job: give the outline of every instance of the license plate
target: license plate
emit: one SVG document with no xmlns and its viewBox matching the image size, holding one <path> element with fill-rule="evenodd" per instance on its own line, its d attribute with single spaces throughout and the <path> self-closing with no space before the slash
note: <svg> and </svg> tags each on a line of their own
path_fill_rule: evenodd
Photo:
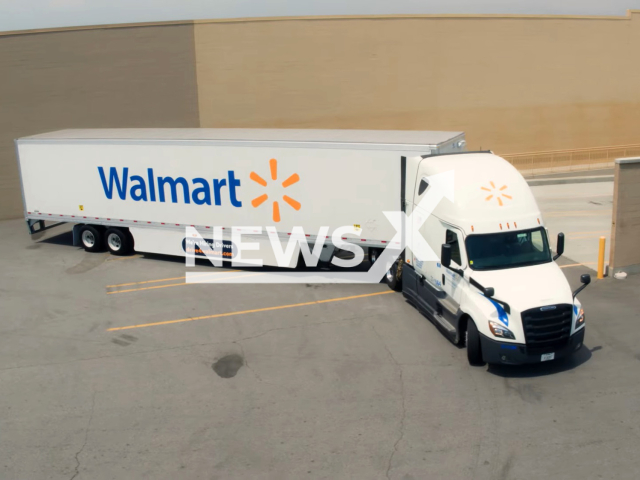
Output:
<svg viewBox="0 0 640 480">
<path fill-rule="evenodd" d="M 541 357 L 541 362 L 547 361 L 554 360 L 555 356 L 555 355 L 554 351 L 553 353 L 542 354 Z"/>
</svg>

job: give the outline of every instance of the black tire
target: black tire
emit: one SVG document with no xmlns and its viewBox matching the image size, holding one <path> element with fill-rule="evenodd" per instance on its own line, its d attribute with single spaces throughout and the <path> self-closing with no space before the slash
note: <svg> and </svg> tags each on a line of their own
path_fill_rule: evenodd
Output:
<svg viewBox="0 0 640 480">
<path fill-rule="evenodd" d="M 89 225 L 84 225 L 80 230 L 80 242 L 84 249 L 88 252 L 98 252 L 103 250 L 104 246 L 104 238 L 103 229 L 97 228 L 93 226 Z"/>
<path fill-rule="evenodd" d="M 483 359 L 479 332 L 473 320 L 469 318 L 466 333 L 466 338 L 467 356 L 469 364 L 473 366 L 484 366 L 486 362 Z"/>
<path fill-rule="evenodd" d="M 124 231 L 117 228 L 109 228 L 105 233 L 105 244 L 110 253 L 117 256 L 122 256 L 130 254 L 132 250 L 132 238 L 128 231 Z"/>
<path fill-rule="evenodd" d="M 376 262 L 380 255 L 381 254 L 381 250 L 376 248 L 369 248 L 368 254 L 369 256 L 369 261 L 372 265 Z"/>
<path fill-rule="evenodd" d="M 402 269 L 401 265 L 402 259 L 398 259 L 391 267 L 385 276 L 385 280 L 390 288 L 395 291 L 402 291 Z"/>
</svg>

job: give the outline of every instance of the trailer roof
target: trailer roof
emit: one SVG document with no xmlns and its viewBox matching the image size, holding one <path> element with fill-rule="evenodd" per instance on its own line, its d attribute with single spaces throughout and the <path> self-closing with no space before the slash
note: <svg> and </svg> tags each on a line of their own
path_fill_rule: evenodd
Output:
<svg viewBox="0 0 640 480">
<path fill-rule="evenodd" d="M 299 142 L 303 143 L 310 142 L 403 145 L 440 145 L 461 136 L 464 132 L 431 131 L 368 130 L 269 129 L 224 129 L 202 128 L 137 128 L 135 129 L 69 129 L 25 137 L 27 139 L 60 140 L 155 140 L 220 141 Z"/>
</svg>

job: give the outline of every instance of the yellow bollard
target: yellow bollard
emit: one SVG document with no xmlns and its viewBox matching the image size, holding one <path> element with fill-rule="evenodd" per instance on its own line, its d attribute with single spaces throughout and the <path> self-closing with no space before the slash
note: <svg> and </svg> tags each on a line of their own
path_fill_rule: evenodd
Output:
<svg viewBox="0 0 640 480">
<path fill-rule="evenodd" d="M 599 240 L 599 250 L 597 270 L 597 279 L 604 279 L 604 268 L 605 250 L 605 246 L 606 238 L 602 235 Z"/>
</svg>

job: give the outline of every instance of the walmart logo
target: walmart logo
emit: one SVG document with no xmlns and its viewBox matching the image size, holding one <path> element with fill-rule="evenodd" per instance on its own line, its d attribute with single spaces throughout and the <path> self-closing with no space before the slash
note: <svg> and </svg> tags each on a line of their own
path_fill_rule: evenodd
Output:
<svg viewBox="0 0 640 480">
<path fill-rule="evenodd" d="M 134 201 L 166 202 L 177 203 L 180 199 L 186 204 L 193 203 L 197 205 L 222 205 L 224 196 L 228 196 L 229 202 L 233 207 L 242 207 L 242 203 L 237 197 L 237 189 L 241 184 L 240 180 L 236 179 L 234 170 L 227 171 L 227 178 L 214 179 L 210 181 L 204 178 L 194 178 L 189 181 L 183 177 L 156 176 L 152 168 L 147 168 L 146 177 L 138 175 L 129 175 L 129 167 L 124 167 L 120 175 L 115 167 L 110 167 L 109 171 L 108 180 L 103 167 L 97 167 L 106 198 L 112 200 L 115 193 L 122 200 L 126 200 L 128 195 Z"/>
<path fill-rule="evenodd" d="M 274 222 L 281 222 L 280 209 L 278 200 L 274 200 L 272 203 L 272 218 Z M 287 195 L 283 195 L 281 199 L 297 211 L 301 209 L 301 204 L 297 201 Z M 278 177 L 277 166 L 277 160 L 272 158 L 269 162 L 271 178 L 273 181 L 277 181 Z M 295 173 L 282 182 L 282 187 L 287 188 L 300 180 L 299 174 Z M 265 193 L 253 199 L 251 203 L 254 208 L 256 208 L 268 200 L 269 196 Z M 267 187 L 268 183 L 258 174 L 252 171 L 250 175 L 250 179 L 264 187 Z"/>
<path fill-rule="evenodd" d="M 120 172 L 114 167 L 110 167 L 107 174 L 104 167 L 100 166 L 98 171 L 104 193 L 107 199 L 112 200 L 116 196 L 122 200 L 130 199 L 137 202 L 164 202 L 220 206 L 224 204 L 229 204 L 234 207 L 242 207 L 242 202 L 238 197 L 238 190 L 242 182 L 237 178 L 234 170 L 228 170 L 226 178 L 216 178 L 209 180 L 199 177 L 188 180 L 184 177 L 157 176 L 153 168 L 146 168 L 146 175 L 130 175 L 129 167 L 123 167 Z M 281 187 L 285 189 L 300 181 L 299 175 L 296 172 L 281 182 Z M 280 204 L 277 197 L 272 202 L 272 218 L 274 222 L 280 222 Z M 278 167 L 276 159 L 271 159 L 269 162 L 271 181 L 278 181 Z M 280 198 L 292 208 L 297 211 L 301 209 L 301 203 L 285 194 Z M 256 208 L 268 200 L 270 195 L 265 193 L 251 200 L 252 207 Z M 250 179 L 264 187 L 268 187 L 268 182 L 255 172 L 251 171 Z"/>
<path fill-rule="evenodd" d="M 505 199 L 512 200 L 512 196 L 503 192 L 508 189 L 507 185 L 504 185 L 498 189 L 492 180 L 490 182 L 491 188 L 481 187 L 481 190 L 485 191 L 490 192 L 490 195 L 486 196 L 485 201 L 490 201 L 494 198 L 500 206 L 504 205 L 503 197 Z"/>
</svg>

